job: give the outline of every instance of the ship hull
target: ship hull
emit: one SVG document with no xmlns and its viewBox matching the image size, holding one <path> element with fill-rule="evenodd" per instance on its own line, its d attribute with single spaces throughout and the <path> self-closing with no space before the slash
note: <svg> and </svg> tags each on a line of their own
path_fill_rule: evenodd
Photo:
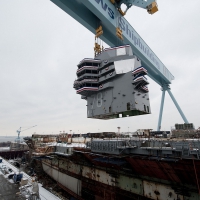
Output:
<svg viewBox="0 0 200 200">
<path fill-rule="evenodd" d="M 85 152 L 84 154 L 80 153 L 67 157 L 57 156 L 51 160 L 46 160 L 42 161 L 43 170 L 59 184 L 64 189 L 72 196 L 78 199 L 110 200 L 131 199 L 137 199 L 174 200 L 199 200 L 198 187 L 197 183 L 199 175 L 199 162 L 190 160 L 181 160 L 183 161 L 173 163 L 165 161 L 151 160 L 145 159 L 141 157 L 135 158 L 129 157 L 118 159 L 118 162 L 114 162 L 110 158 L 110 163 L 105 161 L 103 156 L 99 157 Z M 194 164 L 197 169 L 195 174 Z"/>
</svg>

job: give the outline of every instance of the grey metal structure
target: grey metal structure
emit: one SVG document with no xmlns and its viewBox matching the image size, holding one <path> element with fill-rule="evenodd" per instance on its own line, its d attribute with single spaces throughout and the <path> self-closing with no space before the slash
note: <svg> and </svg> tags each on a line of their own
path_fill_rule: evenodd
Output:
<svg viewBox="0 0 200 200">
<path fill-rule="evenodd" d="M 122 46 L 111 48 L 106 49 L 94 59 L 85 59 L 80 62 L 78 66 L 77 75 L 78 79 L 74 83 L 74 87 L 77 91 L 77 93 L 82 95 L 82 98 L 87 100 L 87 118 L 109 119 L 132 116 L 146 114 L 150 114 L 150 105 L 149 100 L 148 89 L 146 86 L 148 82 L 145 76 L 147 74 L 147 70 L 141 66 L 141 61 L 133 54 L 132 49 L 130 45 Z"/>
<path fill-rule="evenodd" d="M 95 153 L 120 154 L 124 154 L 145 155 L 149 155 L 157 157 L 156 158 L 160 157 L 163 159 L 167 156 L 166 160 L 167 159 L 174 159 L 179 157 L 186 158 L 194 158 L 194 157 L 198 159 L 200 158 L 200 144 L 198 139 L 187 139 L 189 140 L 183 139 L 170 140 L 168 139 L 148 139 L 134 138 L 124 139 L 118 138 L 120 139 L 100 140 L 96 139 L 91 141 L 87 143 L 87 147 L 91 149 L 91 151 Z"/>
</svg>

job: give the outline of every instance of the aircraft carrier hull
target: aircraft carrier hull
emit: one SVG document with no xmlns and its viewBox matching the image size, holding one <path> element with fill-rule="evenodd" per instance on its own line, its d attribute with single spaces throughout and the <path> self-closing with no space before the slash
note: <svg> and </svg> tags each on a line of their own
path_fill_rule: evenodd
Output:
<svg viewBox="0 0 200 200">
<path fill-rule="evenodd" d="M 61 155 L 52 156 L 52 159 L 42 161 L 43 169 L 47 174 L 57 181 L 59 185 L 75 198 L 80 199 L 109 200 L 128 199 L 144 199 L 167 200 L 196 200 L 200 199 L 199 192 L 200 170 L 200 160 L 188 159 L 160 160 L 159 158 L 155 159 L 149 156 L 128 156 L 116 157 L 92 153 L 87 150 L 82 148 L 80 149 L 76 148 L 75 152 L 71 155 Z"/>
</svg>

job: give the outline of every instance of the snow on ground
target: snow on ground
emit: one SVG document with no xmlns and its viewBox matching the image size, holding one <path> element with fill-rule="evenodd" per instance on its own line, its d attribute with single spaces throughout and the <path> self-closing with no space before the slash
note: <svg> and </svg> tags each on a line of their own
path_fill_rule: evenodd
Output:
<svg viewBox="0 0 200 200">
<path fill-rule="evenodd" d="M 41 200 L 60 200 L 60 198 L 59 198 L 53 194 L 49 192 L 49 191 L 44 188 L 43 188 L 41 184 L 39 184 L 39 192 Z M 19 169 L 18 169 L 5 160 L 4 159 L 0 157 L 0 159 L 2 159 L 2 163 L 0 163 L 0 169 L 3 167 L 6 166 L 7 168 L 11 168 L 15 173 L 19 172 Z M 32 182 L 32 178 L 24 172 L 20 172 L 23 173 L 23 178 L 27 178 L 28 180 L 28 184 L 31 184 Z M 0 172 L 0 174 L 4 174 L 1 171 L 1 169 Z M 4 175 L 5 178 L 7 178 L 7 175 Z M 13 184 L 13 182 L 11 179 L 9 182 L 11 181 Z"/>
</svg>

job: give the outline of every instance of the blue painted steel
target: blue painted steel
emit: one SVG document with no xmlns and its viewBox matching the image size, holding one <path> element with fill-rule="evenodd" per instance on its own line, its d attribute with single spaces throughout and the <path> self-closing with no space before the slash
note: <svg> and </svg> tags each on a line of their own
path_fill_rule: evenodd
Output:
<svg viewBox="0 0 200 200">
<path fill-rule="evenodd" d="M 160 131 L 161 130 L 161 126 L 162 116 L 164 104 L 165 94 L 165 90 L 166 89 L 162 88 L 163 90 L 162 91 L 162 95 L 160 109 L 159 117 L 158 122 L 157 131 Z"/>
<path fill-rule="evenodd" d="M 113 4 L 108 0 L 86 0 L 82 1 L 78 0 L 50 0 L 62 9 L 80 23 L 92 32 L 95 33 L 96 28 L 101 24 L 103 28 L 103 34 L 100 38 L 104 41 L 111 46 L 116 46 L 124 44 L 130 44 L 135 55 L 141 60 L 142 64 L 148 71 L 148 75 L 156 82 L 160 85 L 166 84 L 170 84 L 174 77 L 149 47 L 124 17 L 122 17 Z M 116 27 L 120 27 L 123 32 L 123 36 L 124 40 L 122 41 L 116 37 Z"/>
<path fill-rule="evenodd" d="M 153 2 L 155 2 L 155 0 L 136 0 L 138 1 L 134 0 L 121 0 L 119 4 L 121 5 L 123 3 L 128 7 L 132 6 L 132 5 L 142 8 L 147 9 L 145 8 Z"/>
<path fill-rule="evenodd" d="M 169 88 L 167 90 L 171 98 L 175 105 L 181 116 L 185 123 L 189 123 L 181 109 L 176 100 L 171 92 Z"/>
</svg>

